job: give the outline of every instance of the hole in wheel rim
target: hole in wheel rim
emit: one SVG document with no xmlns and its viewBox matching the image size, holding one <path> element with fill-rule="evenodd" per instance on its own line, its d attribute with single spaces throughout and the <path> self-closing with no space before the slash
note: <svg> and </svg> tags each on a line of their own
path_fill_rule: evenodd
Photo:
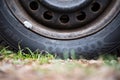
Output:
<svg viewBox="0 0 120 80">
<path fill-rule="evenodd" d="M 95 12 L 99 11 L 101 6 L 100 5 L 100 4 L 96 2 L 92 4 L 91 10 L 94 12 Z"/>
<path fill-rule="evenodd" d="M 81 21 L 85 20 L 86 16 L 87 15 L 83 12 L 80 12 L 77 16 L 77 20 Z"/>
<path fill-rule="evenodd" d="M 69 18 L 68 15 L 62 15 L 60 18 L 61 23 L 65 23 L 64 24 L 69 22 Z"/>
<path fill-rule="evenodd" d="M 49 11 L 46 11 L 43 15 L 45 19 L 50 20 L 53 18 L 53 13 Z"/>
<path fill-rule="evenodd" d="M 39 6 L 38 2 L 34 1 L 30 2 L 30 5 L 29 5 L 32 10 L 36 10 L 40 7 Z"/>
</svg>

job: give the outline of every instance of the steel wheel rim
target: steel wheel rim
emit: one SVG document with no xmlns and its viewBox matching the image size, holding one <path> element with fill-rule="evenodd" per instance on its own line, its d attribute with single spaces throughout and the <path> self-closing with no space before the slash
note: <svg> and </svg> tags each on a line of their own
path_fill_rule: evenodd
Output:
<svg viewBox="0 0 120 80">
<path fill-rule="evenodd" d="M 79 27 L 81 28 L 72 29 L 74 28 L 68 29 L 64 29 L 60 28 L 58 29 L 51 27 L 48 26 L 44 24 L 40 23 L 38 22 L 40 21 L 36 21 L 36 18 L 35 20 L 33 16 L 32 18 L 20 3 L 19 0 L 14 0 L 10 1 L 6 0 L 7 3 L 9 3 L 8 5 L 10 9 L 12 12 L 21 23 L 30 30 L 31 30 L 41 35 L 49 38 L 60 39 L 75 39 L 87 36 L 97 32 L 105 27 L 105 25 L 107 25 L 118 13 L 120 9 L 119 10 L 120 5 L 120 1 L 118 0 L 114 0 L 116 1 L 110 0 L 112 1 L 103 13 L 101 13 L 101 15 L 96 18 L 99 20 L 94 19 L 94 21 L 88 24 L 86 24 L 83 26 L 82 26 L 83 28 Z M 49 19 L 44 22 L 51 22 L 53 25 L 52 21 L 48 20 L 51 19 L 51 16 L 47 18 Z M 69 21 L 64 21 L 66 22 L 62 24 L 64 28 L 68 23 L 67 22 Z M 63 16 L 63 20 L 64 18 L 66 19 L 67 14 L 60 14 Z M 35 9 L 34 11 L 33 9 L 33 12 L 36 11 L 36 8 L 38 9 L 38 6 L 34 7 Z M 78 19 L 77 18 L 82 19 L 82 18 L 78 16 L 76 19 L 77 19 L 76 22 Z M 35 1 L 33 0 L 27 0 L 30 1 Z M 96 3 L 94 2 L 90 4 Z M 41 16 L 45 18 L 45 16 Z M 96 11 L 94 12 L 95 14 L 96 12 Z M 58 17 L 60 16 L 58 15 L 57 15 Z M 51 13 L 54 14 L 56 13 Z M 89 9 L 91 9 L 90 7 Z M 96 10 L 98 11 L 100 10 Z M 44 12 L 46 11 L 42 11 Z M 44 13 L 42 13 L 44 14 L 46 14 Z M 70 18 L 69 16 L 68 18 Z M 47 11 L 46 13 L 47 14 Z M 70 13 L 71 15 L 71 12 Z M 60 18 L 59 19 L 60 21 Z M 101 26 L 102 25 L 104 26 Z"/>
</svg>

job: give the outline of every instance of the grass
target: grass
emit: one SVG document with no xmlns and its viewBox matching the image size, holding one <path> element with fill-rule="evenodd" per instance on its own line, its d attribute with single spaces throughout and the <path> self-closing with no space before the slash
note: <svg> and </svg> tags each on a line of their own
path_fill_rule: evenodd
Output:
<svg viewBox="0 0 120 80">
<path fill-rule="evenodd" d="M 1 60 L 4 58 L 5 59 L 11 59 L 16 61 L 17 60 L 26 60 L 26 59 L 34 61 L 35 60 L 39 62 L 41 64 L 49 63 L 49 60 L 52 60 L 56 58 L 52 55 L 47 53 L 43 55 L 43 54 L 38 51 L 33 52 L 28 48 L 26 48 L 29 54 L 24 53 L 22 49 L 19 48 L 19 51 L 17 52 L 16 53 L 10 50 L 6 47 L 7 48 L 1 48 L 3 47 L 0 48 Z"/>
<path fill-rule="evenodd" d="M 115 69 L 120 70 L 120 61 L 119 61 L 117 56 L 115 55 L 109 54 L 105 54 L 104 56 L 103 54 L 101 58 L 103 59 L 105 65 L 115 68 Z"/>
<path fill-rule="evenodd" d="M 33 52 L 28 48 L 26 48 L 29 53 L 29 54 L 24 53 L 22 49 L 19 47 L 19 51 L 17 52 L 16 53 L 10 50 L 6 47 L 7 48 L 0 47 L 0 53 L 1 57 L 0 55 L 0 60 L 5 59 L 10 59 L 14 60 L 15 65 L 16 64 L 19 64 L 19 60 L 30 60 L 28 61 L 32 60 L 30 61 L 36 61 L 40 63 L 38 64 L 48 64 L 50 60 L 55 60 L 55 57 L 53 55 L 49 54 L 48 53 L 44 55 L 38 51 Z M 101 56 L 100 55 L 100 59 L 102 59 L 104 63 L 103 64 L 103 65 L 108 66 L 114 68 L 118 70 L 120 70 L 120 61 L 119 61 L 117 56 L 108 54 L 106 54 Z M 74 53 L 75 54 L 73 50 L 72 53 Z M 74 60 L 74 56 L 73 54 L 73 58 Z M 68 63 L 70 62 L 66 63 L 66 64 L 70 64 Z M 67 60 L 66 58 L 65 62 Z M 73 60 L 73 62 L 72 65 L 74 62 Z M 74 65 L 75 67 L 75 64 Z"/>
</svg>

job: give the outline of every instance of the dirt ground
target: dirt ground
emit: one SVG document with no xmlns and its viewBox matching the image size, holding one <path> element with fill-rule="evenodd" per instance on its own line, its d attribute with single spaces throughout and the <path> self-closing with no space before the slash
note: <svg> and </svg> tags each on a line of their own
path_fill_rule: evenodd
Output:
<svg viewBox="0 0 120 80">
<path fill-rule="evenodd" d="M 102 60 L 74 60 L 76 61 L 72 60 L 52 60 L 47 64 L 39 64 L 39 62 L 37 61 L 27 60 L 21 61 L 23 60 L 3 60 L 1 61 L 0 62 L 0 80 L 120 80 L 120 71 L 109 66 L 104 65 Z"/>
</svg>

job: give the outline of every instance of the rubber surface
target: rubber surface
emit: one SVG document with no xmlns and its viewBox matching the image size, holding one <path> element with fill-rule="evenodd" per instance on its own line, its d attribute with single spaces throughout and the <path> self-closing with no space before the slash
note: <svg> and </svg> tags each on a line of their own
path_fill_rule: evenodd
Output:
<svg viewBox="0 0 120 80">
<path fill-rule="evenodd" d="M 73 40 L 56 40 L 47 38 L 39 35 L 27 29 L 13 16 L 8 8 L 4 3 L 4 0 L 0 0 L 0 34 L 3 38 L 4 39 L 0 39 L 0 43 L 3 43 L 3 40 L 10 44 L 10 45 L 16 49 L 18 48 L 18 45 L 19 43 L 22 48 L 28 47 L 32 50 L 34 51 L 34 50 L 38 49 L 42 51 L 43 50 L 47 51 L 56 55 L 59 57 L 64 58 L 65 54 L 66 55 L 70 58 L 74 55 L 78 58 L 83 57 L 89 59 L 97 57 L 99 54 L 104 53 L 109 53 L 115 51 L 113 50 L 118 50 L 119 46 L 120 42 L 120 13 L 116 16 L 112 22 L 111 22 L 102 30 L 98 32 L 97 33 L 87 37 L 79 39 Z M 120 51 L 116 51 L 118 52 Z"/>
</svg>

